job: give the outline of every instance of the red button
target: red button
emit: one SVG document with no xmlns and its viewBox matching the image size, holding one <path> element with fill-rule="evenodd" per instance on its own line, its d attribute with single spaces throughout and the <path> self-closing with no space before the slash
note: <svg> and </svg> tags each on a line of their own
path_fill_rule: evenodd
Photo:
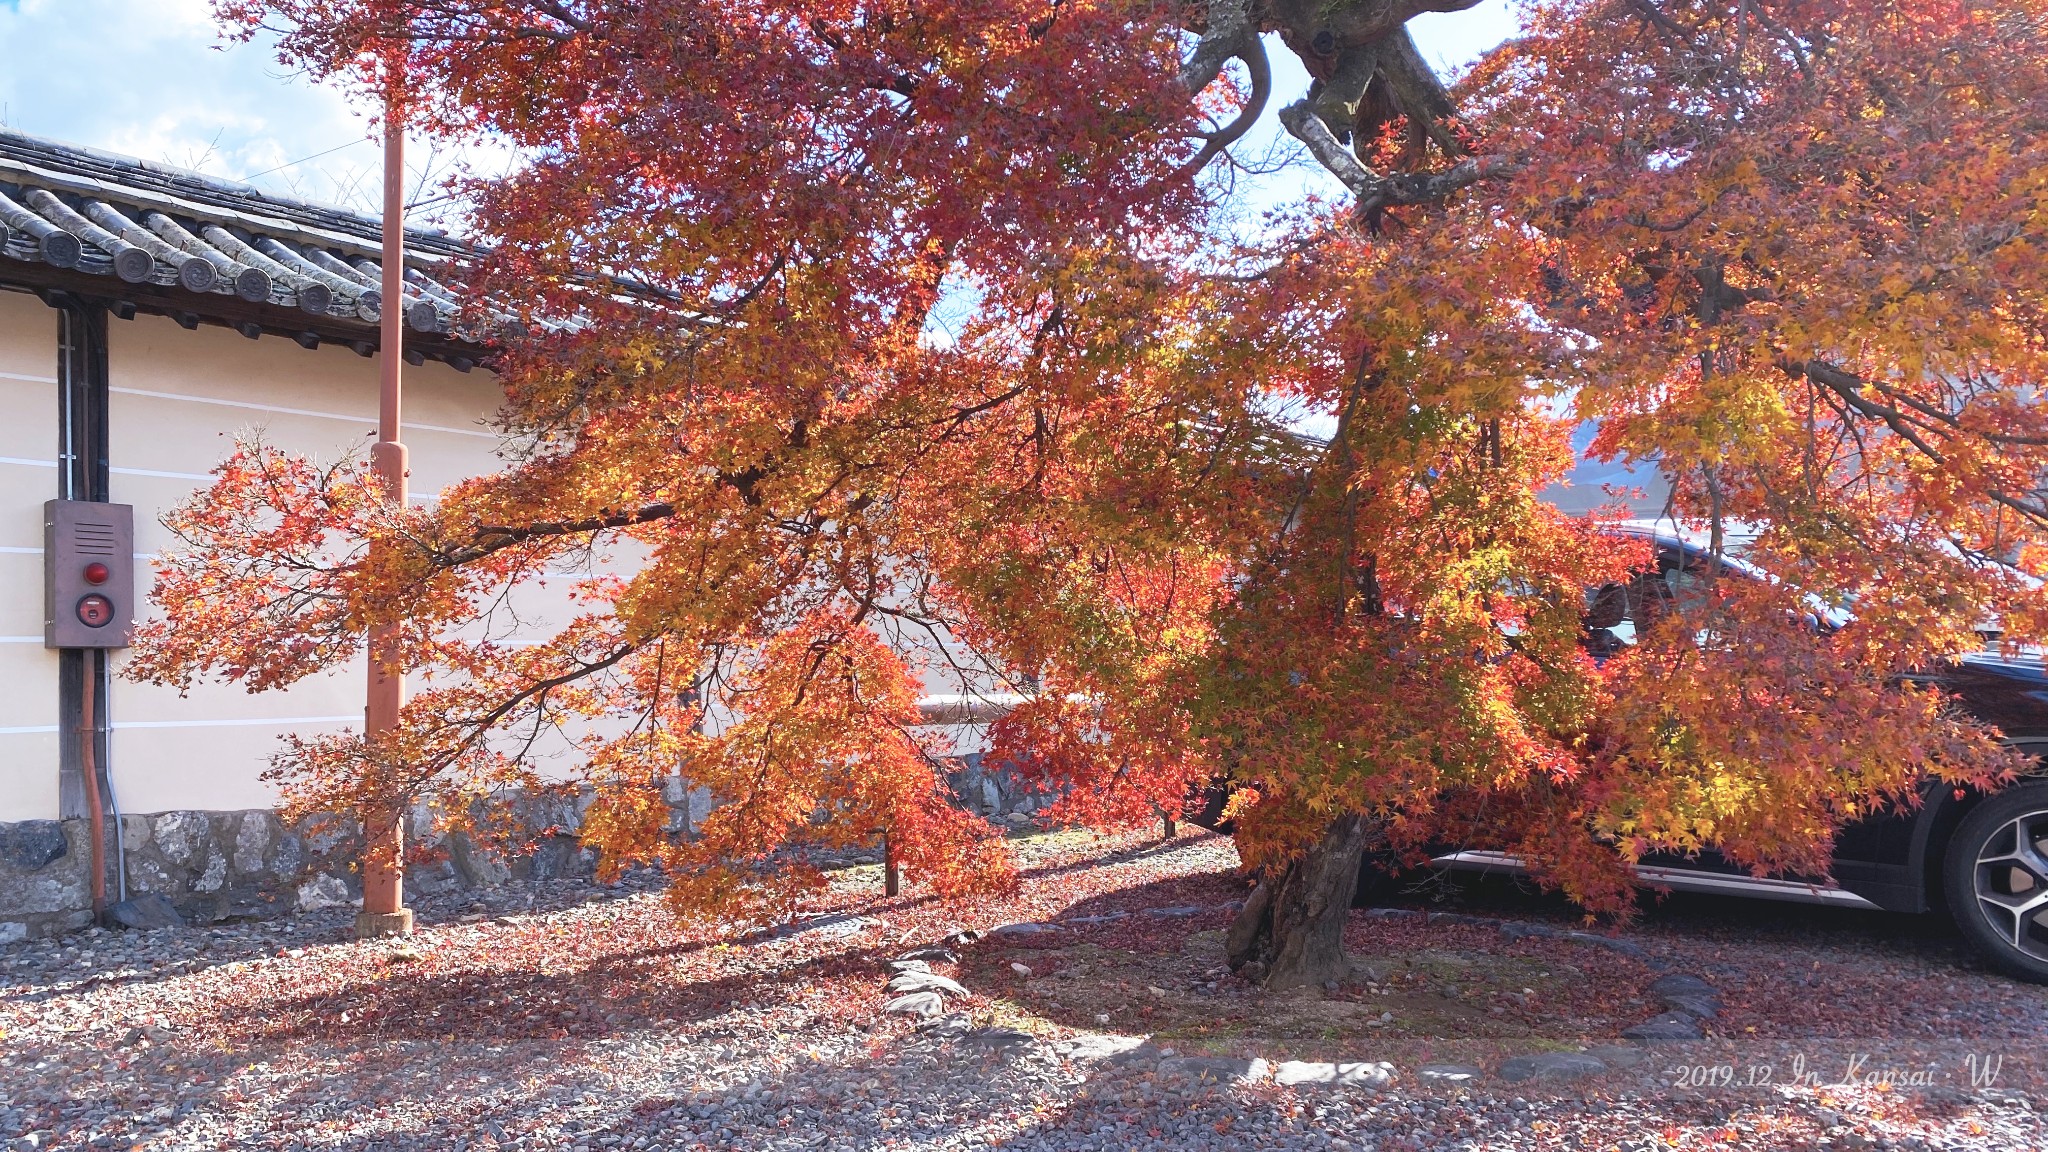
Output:
<svg viewBox="0 0 2048 1152">
<path fill-rule="evenodd" d="M 79 600 L 76 606 L 77 618 L 87 626 L 96 628 L 104 626 L 111 622 L 114 616 L 114 604 L 105 596 L 96 593 L 86 595 Z"/>
<path fill-rule="evenodd" d="M 98 562 L 92 562 L 85 567 L 83 575 L 87 582 L 94 585 L 104 584 L 110 575 L 110 570 L 106 564 Z"/>
</svg>

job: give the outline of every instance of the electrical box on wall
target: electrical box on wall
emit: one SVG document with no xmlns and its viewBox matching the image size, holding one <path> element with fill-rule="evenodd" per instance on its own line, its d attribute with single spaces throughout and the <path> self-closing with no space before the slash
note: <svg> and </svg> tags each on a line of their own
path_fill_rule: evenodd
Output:
<svg viewBox="0 0 2048 1152">
<path fill-rule="evenodd" d="M 46 649 L 115 649 L 129 646 L 133 627 L 135 590 L 133 510 L 129 505 L 55 499 L 45 504 Z"/>
</svg>

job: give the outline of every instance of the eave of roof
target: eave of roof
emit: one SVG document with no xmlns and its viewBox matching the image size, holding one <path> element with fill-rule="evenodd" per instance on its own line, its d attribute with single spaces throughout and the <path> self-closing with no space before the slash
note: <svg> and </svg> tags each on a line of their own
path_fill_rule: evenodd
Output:
<svg viewBox="0 0 2048 1152">
<path fill-rule="evenodd" d="M 152 163 L 12 132 L 0 132 L 0 282 L 107 299 L 113 305 L 226 324 L 252 335 L 272 330 L 305 342 L 325 339 L 373 349 L 381 310 L 380 221 L 357 213 L 271 196 L 251 187 Z M 488 341 L 476 333 L 455 331 L 458 297 L 432 275 L 465 258 L 470 248 L 439 230 L 407 230 L 406 325 L 430 345 L 474 350 Z"/>
</svg>

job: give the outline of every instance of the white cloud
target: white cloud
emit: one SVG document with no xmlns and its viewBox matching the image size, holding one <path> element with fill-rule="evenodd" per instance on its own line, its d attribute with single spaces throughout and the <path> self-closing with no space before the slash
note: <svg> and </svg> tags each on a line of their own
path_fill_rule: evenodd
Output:
<svg viewBox="0 0 2048 1152">
<path fill-rule="evenodd" d="M 211 17 L 209 0 L 21 0 L 16 6 L 0 0 L 0 111 L 11 129 L 253 183 L 263 191 L 377 213 L 382 156 L 364 109 L 351 106 L 338 91 L 287 72 L 266 43 L 227 43 Z M 407 155 L 416 186 L 431 161 L 432 179 L 445 175 L 452 157 L 414 142 Z"/>
</svg>

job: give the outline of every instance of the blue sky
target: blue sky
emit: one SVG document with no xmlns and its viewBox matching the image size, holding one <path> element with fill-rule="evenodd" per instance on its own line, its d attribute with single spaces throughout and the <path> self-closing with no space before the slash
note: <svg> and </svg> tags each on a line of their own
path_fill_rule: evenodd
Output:
<svg viewBox="0 0 2048 1152">
<path fill-rule="evenodd" d="M 374 212 L 380 159 L 364 120 L 335 92 L 286 73 L 267 44 L 224 44 L 210 17 L 209 0 L 0 0 L 0 119 L 12 129 L 251 182 L 267 191 Z M 1514 32 L 1508 0 L 1488 0 L 1470 12 L 1419 17 L 1410 25 L 1426 58 L 1454 69 Z M 501 165 L 503 156 L 479 151 L 456 155 L 413 146 L 408 165 L 427 184 L 456 164 Z M 1308 81 L 1291 55 L 1276 51 L 1276 105 L 1299 97 Z M 1302 166 L 1287 173 L 1289 181 L 1318 176 Z M 1269 138 L 1275 127 L 1269 112 L 1265 127 Z"/>
</svg>

